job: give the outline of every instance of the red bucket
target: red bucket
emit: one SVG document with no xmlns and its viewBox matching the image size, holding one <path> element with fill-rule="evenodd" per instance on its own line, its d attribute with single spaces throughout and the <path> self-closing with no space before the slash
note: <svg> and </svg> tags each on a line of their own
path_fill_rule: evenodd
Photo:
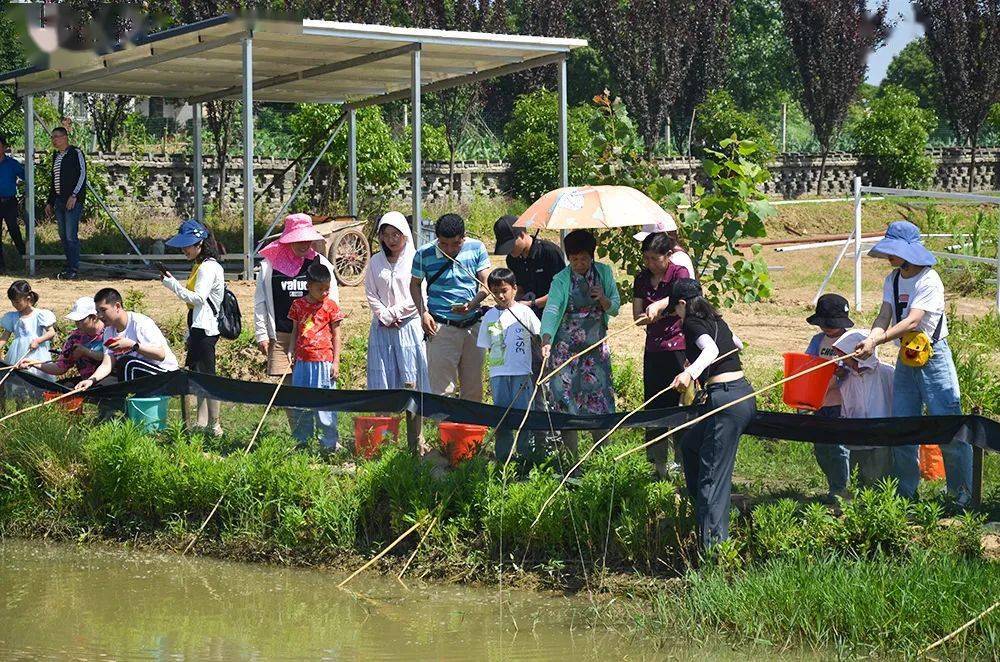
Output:
<svg viewBox="0 0 1000 662">
<path fill-rule="evenodd" d="M 68 413 L 79 416 L 83 414 L 84 397 L 80 396 L 74 396 L 65 398 L 59 401 L 60 406 Z M 43 394 L 43 400 L 47 402 L 66 394 L 62 392 L 57 392 L 45 391 Z"/>
<path fill-rule="evenodd" d="M 785 404 L 796 409 L 817 410 L 821 408 L 830 382 L 834 375 L 837 363 L 831 363 L 826 366 L 783 384 L 783 392 L 782 399 Z M 789 377 L 829 360 L 798 353 L 784 353 L 784 376 Z"/>
<path fill-rule="evenodd" d="M 398 417 L 369 416 L 358 416 L 354 418 L 355 434 L 355 455 L 366 459 L 370 459 L 375 456 L 382 444 L 386 442 L 389 432 L 394 438 L 398 437 L 400 420 Z"/>
<path fill-rule="evenodd" d="M 439 426 L 439 434 L 442 446 L 452 467 L 456 466 L 461 462 L 472 458 L 482 443 L 489 428 L 482 426 L 443 422 Z"/>
</svg>

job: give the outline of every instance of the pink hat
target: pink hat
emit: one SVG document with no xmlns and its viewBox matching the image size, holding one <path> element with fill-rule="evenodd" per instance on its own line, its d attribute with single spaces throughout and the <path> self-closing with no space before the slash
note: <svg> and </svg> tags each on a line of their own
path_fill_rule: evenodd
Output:
<svg viewBox="0 0 1000 662">
<path fill-rule="evenodd" d="M 668 213 L 664 212 L 663 217 L 654 223 L 643 225 L 641 231 L 633 235 L 637 241 L 642 241 L 649 235 L 654 233 L 673 232 L 678 230 L 677 226 L 672 216 Z"/>
<path fill-rule="evenodd" d="M 313 227 L 312 219 L 309 215 L 302 213 L 288 215 L 284 220 L 284 227 L 282 233 L 277 242 L 283 244 L 288 244 L 302 242 L 324 240 L 324 237 L 317 231 Z"/>
</svg>

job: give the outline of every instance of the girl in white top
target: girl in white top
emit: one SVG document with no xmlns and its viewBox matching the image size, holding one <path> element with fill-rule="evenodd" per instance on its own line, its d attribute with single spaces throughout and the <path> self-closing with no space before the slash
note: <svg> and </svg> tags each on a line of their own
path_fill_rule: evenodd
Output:
<svg viewBox="0 0 1000 662">
<path fill-rule="evenodd" d="M 39 298 L 26 280 L 17 280 L 11 284 L 7 291 L 8 297 L 14 310 L 6 313 L 0 319 L 2 330 L 0 337 L 0 344 L 10 341 L 5 358 L 6 363 L 13 365 L 27 359 L 45 362 L 51 360 L 50 345 L 55 335 L 55 315 L 49 310 L 36 308 Z M 38 390 L 12 376 L 6 382 L 6 393 L 8 397 L 24 398 L 37 397 Z M 31 367 L 29 371 L 42 378 L 52 380 L 53 377 Z"/>
<path fill-rule="evenodd" d="M 404 388 L 425 390 L 428 385 L 426 356 L 420 317 L 410 292 L 411 270 L 415 249 L 409 226 L 400 212 L 387 212 L 379 221 L 377 234 L 383 250 L 372 257 L 365 278 L 366 295 L 373 315 L 369 336 L 367 372 L 367 389 L 391 389 Z"/>
<path fill-rule="evenodd" d="M 164 270 L 162 284 L 188 306 L 188 329 L 185 365 L 187 369 L 212 375 L 216 374 L 216 345 L 219 338 L 218 313 L 221 307 L 225 289 L 224 271 L 218 260 L 218 244 L 208 229 L 198 221 L 188 220 L 182 223 L 177 234 L 166 242 L 167 246 L 181 249 L 187 259 L 194 263 L 191 275 L 183 286 L 169 272 Z M 197 395 L 197 427 L 208 430 L 215 436 L 222 436 L 222 430 L 219 418 L 220 402 Z M 185 415 L 193 403 L 191 395 L 184 398 Z"/>
</svg>

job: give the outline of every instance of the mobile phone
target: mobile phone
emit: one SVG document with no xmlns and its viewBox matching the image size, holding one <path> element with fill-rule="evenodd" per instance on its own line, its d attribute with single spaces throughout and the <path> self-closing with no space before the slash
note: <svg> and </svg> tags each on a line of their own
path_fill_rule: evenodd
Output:
<svg viewBox="0 0 1000 662">
<path fill-rule="evenodd" d="M 162 275 L 169 273 L 166 267 L 163 262 L 158 261 L 154 261 L 153 264 Z"/>
</svg>

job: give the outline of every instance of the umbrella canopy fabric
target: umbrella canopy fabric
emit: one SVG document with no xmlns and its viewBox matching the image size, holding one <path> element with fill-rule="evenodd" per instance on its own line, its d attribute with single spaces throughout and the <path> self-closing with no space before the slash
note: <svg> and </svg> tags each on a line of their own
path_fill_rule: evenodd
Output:
<svg viewBox="0 0 1000 662">
<path fill-rule="evenodd" d="M 535 229 L 570 230 L 589 228 L 601 229 L 660 223 L 675 225 L 670 215 L 645 194 L 629 186 L 602 186 L 562 187 L 545 194 L 530 206 L 518 219 L 514 225 L 518 227 Z"/>
</svg>

